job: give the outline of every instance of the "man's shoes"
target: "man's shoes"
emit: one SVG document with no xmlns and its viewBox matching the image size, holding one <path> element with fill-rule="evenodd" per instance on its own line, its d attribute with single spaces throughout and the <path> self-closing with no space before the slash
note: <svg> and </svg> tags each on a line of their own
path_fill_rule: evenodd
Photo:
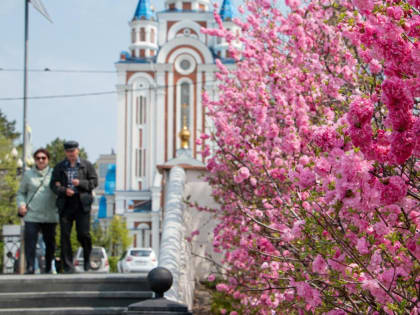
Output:
<svg viewBox="0 0 420 315">
<path fill-rule="evenodd" d="M 84 264 L 84 271 L 88 271 L 90 268 L 91 270 L 90 263 L 89 261 L 85 261 Z"/>
</svg>

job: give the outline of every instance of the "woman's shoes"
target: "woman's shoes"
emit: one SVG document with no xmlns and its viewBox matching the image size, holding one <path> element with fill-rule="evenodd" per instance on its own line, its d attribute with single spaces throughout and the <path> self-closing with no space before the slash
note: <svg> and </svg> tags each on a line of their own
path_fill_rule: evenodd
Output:
<svg viewBox="0 0 420 315">
<path fill-rule="evenodd" d="M 33 267 L 28 267 L 25 273 L 23 274 L 34 274 L 35 272 Z"/>
</svg>

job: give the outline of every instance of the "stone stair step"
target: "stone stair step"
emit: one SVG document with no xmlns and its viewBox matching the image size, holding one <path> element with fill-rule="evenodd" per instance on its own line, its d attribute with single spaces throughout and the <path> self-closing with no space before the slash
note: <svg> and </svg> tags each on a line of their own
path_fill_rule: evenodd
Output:
<svg viewBox="0 0 420 315">
<path fill-rule="evenodd" d="M 126 307 L 68 307 L 52 308 L 43 307 L 41 308 L 18 308 L 4 309 L 0 309 L 0 315 L 121 315 L 126 309 Z"/>
<path fill-rule="evenodd" d="M 0 292 L 35 292 L 42 291 L 46 292 L 69 291 L 116 291 L 120 290 L 125 291 L 151 291 L 145 275 L 129 274 L 104 274 L 85 273 L 81 274 L 76 274 L 64 275 L 60 274 L 54 275 L 20 275 L 0 276 L 1 281 Z"/>
<path fill-rule="evenodd" d="M 130 304 L 145 300 L 153 297 L 153 292 L 113 291 L 64 291 L 62 292 L 24 292 L 20 293 L 16 292 L 6 293 L 0 293 L 0 309 L 11 308 L 17 308 L 21 307 L 26 308 L 55 307 L 57 306 L 64 307 L 114 307 L 125 307 Z"/>
</svg>

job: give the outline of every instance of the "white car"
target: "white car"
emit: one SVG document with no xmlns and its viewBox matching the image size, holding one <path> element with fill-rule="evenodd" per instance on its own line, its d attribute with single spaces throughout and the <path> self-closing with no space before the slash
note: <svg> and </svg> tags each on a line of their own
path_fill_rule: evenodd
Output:
<svg viewBox="0 0 420 315">
<path fill-rule="evenodd" d="M 109 273 L 110 269 L 108 258 L 105 249 L 102 247 L 93 247 L 91 252 L 90 259 L 90 267 L 89 272 Z M 73 261 L 73 264 L 76 272 L 84 272 L 84 265 L 83 248 L 79 247 Z"/>
<path fill-rule="evenodd" d="M 158 262 L 156 256 L 154 252 L 151 248 L 130 248 L 126 251 L 125 251 L 118 262 L 117 267 L 118 271 L 123 273 L 128 272 L 134 272 L 147 273 L 151 270 L 157 267 Z"/>
</svg>

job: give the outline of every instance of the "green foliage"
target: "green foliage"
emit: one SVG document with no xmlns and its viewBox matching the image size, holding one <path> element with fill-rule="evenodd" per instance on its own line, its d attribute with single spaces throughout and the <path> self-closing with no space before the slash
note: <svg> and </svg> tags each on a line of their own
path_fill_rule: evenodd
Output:
<svg viewBox="0 0 420 315">
<path fill-rule="evenodd" d="M 116 256 L 118 257 L 128 248 L 132 241 L 127 228 L 126 223 L 124 218 L 118 215 L 115 215 L 109 224 L 107 233 L 109 236 L 109 244 L 107 250 L 109 256 Z"/>
<path fill-rule="evenodd" d="M 92 243 L 96 246 L 107 248 L 108 245 L 110 241 L 105 229 L 104 230 L 100 223 L 95 222 L 92 226 L 91 233 L 92 239 Z"/>
<path fill-rule="evenodd" d="M 47 149 L 50 154 L 50 165 L 53 166 L 65 159 L 65 153 L 63 145 L 68 140 L 58 138 L 54 139 L 51 143 L 47 144 L 45 148 Z M 85 148 L 79 147 L 80 152 L 79 155 L 81 158 L 86 159 L 88 158 Z"/>
<path fill-rule="evenodd" d="M 10 139 L 12 141 L 16 140 L 20 135 L 20 133 L 15 130 L 15 126 L 16 122 L 14 121 L 8 121 L 6 116 L 0 111 L 0 135 L 4 136 L 6 139 Z"/>
<path fill-rule="evenodd" d="M 222 281 L 216 279 L 215 281 L 205 281 L 201 282 L 210 292 L 212 297 L 211 306 L 211 310 L 212 314 L 221 314 L 222 309 L 226 310 L 226 314 L 228 314 L 232 311 L 237 311 L 240 315 L 240 312 L 237 307 L 238 303 L 232 297 L 228 295 L 223 292 L 216 291 L 216 285 Z"/>
<path fill-rule="evenodd" d="M 119 272 L 118 271 L 117 269 L 117 265 L 119 258 L 120 257 L 115 256 L 112 256 L 108 257 L 110 269 L 110 272 L 115 273 Z"/>
<path fill-rule="evenodd" d="M 101 224 L 97 223 L 93 225 L 92 230 L 92 243 L 96 246 L 100 246 L 105 248 L 108 256 L 110 267 L 111 272 L 117 272 L 117 264 L 118 260 L 121 255 L 130 245 L 132 241 L 127 228 L 126 223 L 124 218 L 120 216 L 114 216 L 105 229 Z"/>
<path fill-rule="evenodd" d="M 10 154 L 13 148 L 13 141 L 19 137 L 19 133 L 15 131 L 15 121 L 9 122 L 4 114 L 0 110 L 0 233 L 1 235 L 3 225 L 8 224 L 15 224 L 19 222 L 17 215 L 17 209 L 15 200 L 19 181 L 17 167 L 17 159 Z M 3 242 L 0 240 L 0 273 L 3 265 Z"/>
<path fill-rule="evenodd" d="M 14 131 L 14 126 L 15 122 L 8 122 L 4 115 L 0 111 L 0 232 L 4 224 L 14 224 L 18 222 L 18 219 L 16 215 L 17 211 L 15 203 L 15 199 L 18 187 L 17 159 L 10 154 L 13 148 L 13 140 L 17 138 L 20 135 Z"/>
</svg>

